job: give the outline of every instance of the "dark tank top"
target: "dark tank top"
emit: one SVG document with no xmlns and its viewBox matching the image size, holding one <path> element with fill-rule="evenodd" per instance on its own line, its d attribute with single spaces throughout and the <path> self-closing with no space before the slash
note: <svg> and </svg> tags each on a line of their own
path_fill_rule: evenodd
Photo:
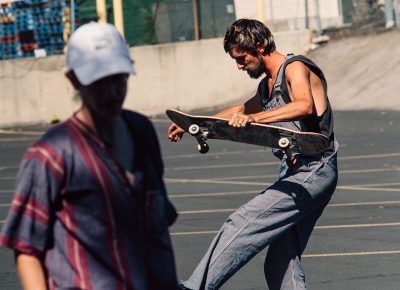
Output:
<svg viewBox="0 0 400 290">
<path fill-rule="evenodd" d="M 278 74 L 270 95 L 269 96 L 268 83 L 268 78 L 266 77 L 260 82 L 257 93 L 261 98 L 263 107 L 266 111 L 275 109 L 289 103 L 291 101 L 284 73 L 287 65 L 295 61 L 301 61 L 314 73 L 320 78 L 326 95 L 327 96 L 327 82 L 321 69 L 313 62 L 304 56 L 289 54 L 279 69 Z M 313 115 L 301 119 L 297 121 L 279 122 L 270 123 L 270 124 L 294 130 L 306 132 L 313 132 L 320 133 L 328 137 L 330 141 L 330 146 L 322 155 L 327 156 L 334 152 L 334 142 L 335 138 L 333 130 L 334 123 L 332 113 L 331 106 L 328 97 L 327 98 L 327 106 L 324 112 L 321 116 Z"/>
</svg>

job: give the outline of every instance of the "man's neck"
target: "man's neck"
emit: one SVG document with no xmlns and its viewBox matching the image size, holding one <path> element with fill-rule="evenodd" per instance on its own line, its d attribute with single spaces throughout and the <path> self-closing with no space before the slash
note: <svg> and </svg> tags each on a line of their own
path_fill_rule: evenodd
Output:
<svg viewBox="0 0 400 290">
<path fill-rule="evenodd" d="M 270 53 L 270 54 L 263 57 L 263 61 L 266 69 L 266 73 L 267 77 L 275 80 L 279 69 L 281 65 L 284 61 L 286 57 L 286 55 L 284 55 L 276 51 L 275 51 Z"/>
<path fill-rule="evenodd" d="M 90 128 L 91 128 L 100 139 L 107 147 L 111 147 L 112 145 L 114 130 L 117 118 L 112 119 L 108 118 L 103 118 L 99 116 L 92 114 L 85 106 L 81 106 L 83 107 L 77 112 L 76 117 Z"/>
</svg>

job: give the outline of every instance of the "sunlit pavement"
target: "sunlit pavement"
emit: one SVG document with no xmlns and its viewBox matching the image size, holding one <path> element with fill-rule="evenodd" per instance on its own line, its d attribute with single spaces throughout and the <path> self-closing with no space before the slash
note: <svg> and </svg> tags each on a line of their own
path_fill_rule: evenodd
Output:
<svg viewBox="0 0 400 290">
<path fill-rule="evenodd" d="M 400 279 L 400 112 L 360 111 L 360 112 L 335 112 L 335 130 L 341 146 L 339 157 L 339 183 L 333 198 L 317 224 L 302 260 L 309 289 L 350 289 L 354 290 L 399 289 Z M 204 156 L 197 152 L 195 139 L 187 135 L 181 143 L 169 143 L 166 132 L 170 123 L 163 117 L 153 120 L 159 135 L 165 163 L 165 178 L 170 198 L 181 215 L 171 230 L 176 258 L 179 278 L 184 279 L 188 277 L 201 258 L 219 227 L 234 210 L 260 192 L 276 179 L 278 162 L 267 148 L 229 142 L 209 140 L 210 152 Z M 22 154 L 44 128 L 35 126 L 0 132 L 0 222 L 4 222 L 13 193 L 15 177 Z M 221 289 L 232 290 L 267 289 L 263 272 L 265 249 L 224 285 Z M 12 251 L 0 249 L 0 289 L 20 289 L 15 270 Z"/>
</svg>

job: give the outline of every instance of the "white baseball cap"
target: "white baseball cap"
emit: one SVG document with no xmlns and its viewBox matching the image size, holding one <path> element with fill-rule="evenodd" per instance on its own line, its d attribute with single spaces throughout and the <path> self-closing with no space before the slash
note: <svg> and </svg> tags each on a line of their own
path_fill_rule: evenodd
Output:
<svg viewBox="0 0 400 290">
<path fill-rule="evenodd" d="M 132 58 L 130 58 L 128 47 L 122 36 L 113 25 L 102 23 L 91 22 L 78 28 L 70 37 L 67 47 L 66 61 L 68 70 L 73 70 L 80 83 L 86 86 L 104 77 L 121 73 L 135 74 Z"/>
</svg>

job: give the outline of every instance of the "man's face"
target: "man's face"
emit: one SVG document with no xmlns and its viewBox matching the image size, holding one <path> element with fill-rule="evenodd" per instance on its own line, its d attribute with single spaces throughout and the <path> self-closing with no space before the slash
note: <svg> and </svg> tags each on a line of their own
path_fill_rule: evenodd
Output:
<svg viewBox="0 0 400 290">
<path fill-rule="evenodd" d="M 123 103 L 125 99 L 127 90 L 127 84 L 128 74 L 117 74 L 103 78 L 87 86 L 83 86 L 80 88 L 80 92 L 83 104 L 87 107 L 92 114 L 104 118 L 109 118 L 111 119 L 117 117 L 121 112 Z"/>
<path fill-rule="evenodd" d="M 250 77 L 256 79 L 260 77 L 265 71 L 264 63 L 263 62 L 260 55 L 254 56 L 254 55 L 242 50 L 239 50 L 235 48 L 234 47 L 230 53 L 231 57 L 235 60 L 238 68 L 240 70 L 246 71 Z"/>
</svg>

